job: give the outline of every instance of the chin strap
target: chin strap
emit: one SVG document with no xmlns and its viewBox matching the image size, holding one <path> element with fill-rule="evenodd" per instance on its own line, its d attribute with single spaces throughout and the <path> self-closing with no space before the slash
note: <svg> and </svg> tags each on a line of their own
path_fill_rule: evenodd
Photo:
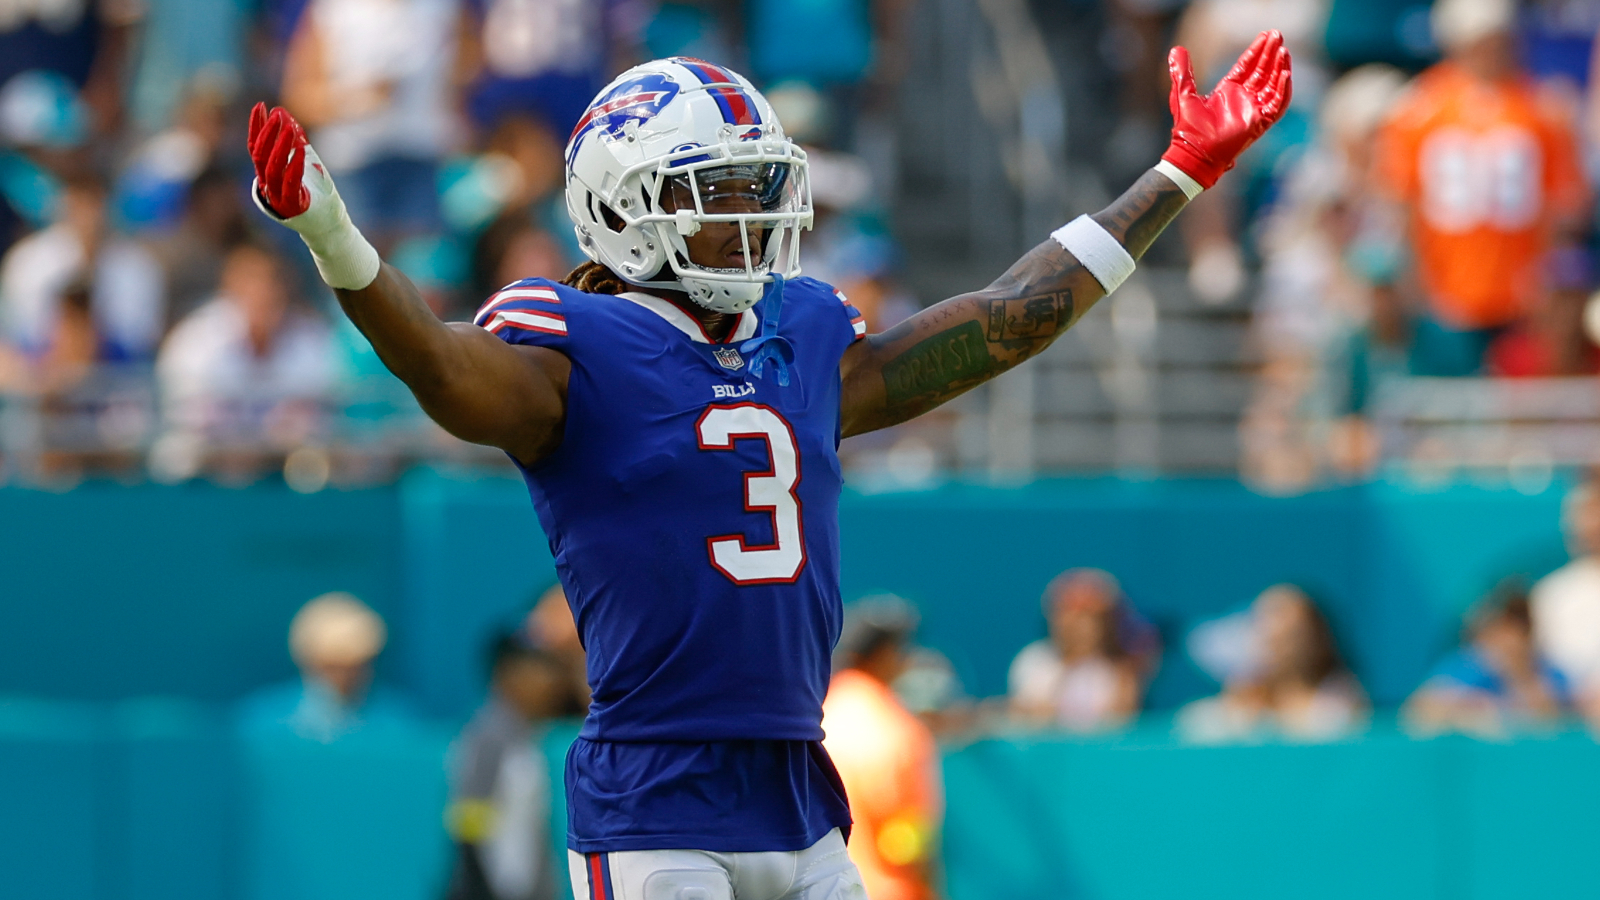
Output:
<svg viewBox="0 0 1600 900">
<path fill-rule="evenodd" d="M 795 349 L 787 339 L 778 334 L 784 289 L 784 277 L 773 274 L 758 308 L 762 322 L 760 335 L 741 344 L 740 351 L 751 356 L 749 373 L 762 378 L 766 362 L 771 361 L 776 374 L 777 383 L 786 388 L 790 383 L 790 367 L 796 359 Z"/>
</svg>

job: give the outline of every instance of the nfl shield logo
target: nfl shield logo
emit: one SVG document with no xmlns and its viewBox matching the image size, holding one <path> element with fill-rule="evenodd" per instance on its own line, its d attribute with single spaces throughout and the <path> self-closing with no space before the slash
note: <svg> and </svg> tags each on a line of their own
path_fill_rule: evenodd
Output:
<svg viewBox="0 0 1600 900">
<path fill-rule="evenodd" d="M 732 347 L 720 347 L 713 349 L 713 354 L 720 365 L 727 369 L 735 371 L 744 367 L 745 363 L 737 349 Z"/>
</svg>

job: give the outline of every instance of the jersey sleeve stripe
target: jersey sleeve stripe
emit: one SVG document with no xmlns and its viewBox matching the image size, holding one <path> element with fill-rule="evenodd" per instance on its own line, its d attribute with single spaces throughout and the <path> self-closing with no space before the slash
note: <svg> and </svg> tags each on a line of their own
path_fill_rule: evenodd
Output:
<svg viewBox="0 0 1600 900">
<path fill-rule="evenodd" d="M 491 311 L 512 303 L 539 302 L 553 304 L 561 304 L 560 298 L 550 289 L 516 289 L 498 292 L 485 303 L 474 316 L 474 322 L 481 324 Z"/>
<path fill-rule="evenodd" d="M 833 292 L 844 307 L 849 317 L 854 336 L 853 340 L 858 340 L 866 336 L 867 327 L 863 315 L 848 300 L 845 294 L 840 290 L 835 288 Z"/>
<path fill-rule="evenodd" d="M 531 298 L 544 299 L 554 303 L 560 303 L 559 295 L 552 289 L 548 288 L 532 287 L 534 288 L 512 288 L 504 289 L 496 293 L 494 297 L 517 298 Z"/>
<path fill-rule="evenodd" d="M 495 314 L 483 328 L 493 333 L 503 326 L 565 336 L 568 332 L 564 317 L 546 313 L 527 311 L 501 310 Z"/>
<path fill-rule="evenodd" d="M 536 326 L 519 324 L 511 322 L 500 322 L 490 331 L 498 336 L 500 330 L 508 328 L 516 330 L 534 332 L 564 337 L 569 333 L 563 329 L 548 328 Z"/>
<path fill-rule="evenodd" d="M 537 304 L 547 303 L 548 301 L 523 299 L 504 299 L 491 302 L 484 307 L 474 318 L 474 323 L 481 325 L 496 313 L 511 310 L 544 313 L 552 315 L 560 315 L 559 310 L 545 308 Z"/>
</svg>

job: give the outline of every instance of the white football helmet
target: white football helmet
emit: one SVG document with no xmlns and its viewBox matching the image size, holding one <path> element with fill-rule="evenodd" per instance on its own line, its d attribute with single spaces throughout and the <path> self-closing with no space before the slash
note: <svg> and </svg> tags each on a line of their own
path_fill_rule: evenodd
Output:
<svg viewBox="0 0 1600 900">
<path fill-rule="evenodd" d="M 628 70 L 601 91 L 575 128 L 566 150 L 566 203 L 583 251 L 632 285 L 683 290 L 697 303 L 716 312 L 737 313 L 757 303 L 774 274 L 789 278 L 799 276 L 799 232 L 812 226 L 812 211 L 805 153 L 785 136 L 768 102 L 745 78 L 725 68 L 687 57 L 652 61 Z M 743 266 L 709 267 L 691 262 L 685 239 L 713 221 L 739 223 Z"/>
</svg>

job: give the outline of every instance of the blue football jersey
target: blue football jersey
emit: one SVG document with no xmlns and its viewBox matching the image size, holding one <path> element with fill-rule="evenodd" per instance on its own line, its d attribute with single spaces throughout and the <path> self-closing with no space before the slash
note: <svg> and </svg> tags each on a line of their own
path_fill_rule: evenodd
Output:
<svg viewBox="0 0 1600 900">
<path fill-rule="evenodd" d="M 593 700 L 581 742 L 617 742 L 608 751 L 579 747 L 589 763 L 569 776 L 575 849 L 648 849 L 608 826 L 578 827 L 582 810 L 615 809 L 616 792 L 645 797 L 684 762 L 661 761 L 659 748 L 617 761 L 617 746 L 760 742 L 818 742 L 832 649 L 841 625 L 838 518 L 841 355 L 865 330 L 860 316 L 837 291 L 810 278 L 790 281 L 744 313 L 729 340 L 714 344 L 693 318 L 665 300 L 644 294 L 596 295 L 534 278 L 502 288 L 478 313 L 475 322 L 510 343 L 554 348 L 572 360 L 563 438 L 558 450 L 523 472 L 587 650 Z M 777 838 L 778 831 L 812 833 L 827 820 L 838 826 L 843 796 L 828 800 L 838 781 L 821 750 L 764 747 L 748 762 L 757 769 L 787 766 L 797 804 L 811 807 L 773 827 L 773 843 L 790 844 L 800 837 Z M 719 842 L 706 829 L 686 831 L 680 803 L 675 831 L 659 848 L 798 849 L 778 846 L 699 846 L 682 841 Z M 695 791 L 719 791 L 700 782 L 716 767 L 701 749 Z M 728 802 L 754 796 L 730 781 Z M 636 826 L 664 809 L 623 815 Z M 758 359 L 763 338 L 781 360 Z"/>
</svg>

